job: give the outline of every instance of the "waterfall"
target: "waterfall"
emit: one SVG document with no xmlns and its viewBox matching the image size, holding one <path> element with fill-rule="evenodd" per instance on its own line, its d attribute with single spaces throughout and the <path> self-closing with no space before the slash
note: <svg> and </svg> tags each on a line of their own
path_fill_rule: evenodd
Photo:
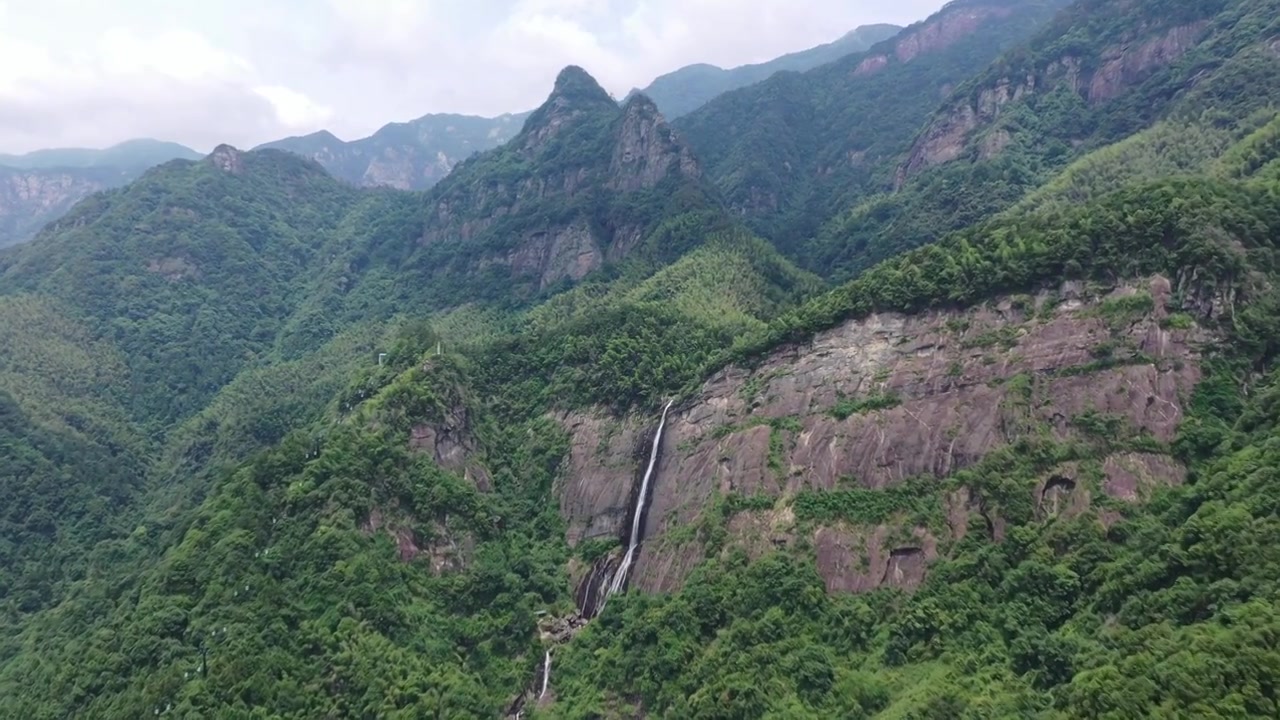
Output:
<svg viewBox="0 0 1280 720">
<path fill-rule="evenodd" d="M 549 649 L 545 652 L 544 661 L 544 668 L 541 691 L 539 697 L 540 700 L 545 696 L 548 688 L 551 669 L 551 653 Z"/>
<path fill-rule="evenodd" d="M 664 407 L 659 425 L 653 439 L 648 467 L 643 477 L 633 518 L 628 548 L 613 578 L 607 595 L 616 594 L 624 587 L 629 570 L 634 560 L 636 550 L 641 540 L 640 532 L 644 509 L 648 494 L 648 489 L 658 458 L 660 443 L 668 411 L 675 400 L 671 400 Z"/>
</svg>

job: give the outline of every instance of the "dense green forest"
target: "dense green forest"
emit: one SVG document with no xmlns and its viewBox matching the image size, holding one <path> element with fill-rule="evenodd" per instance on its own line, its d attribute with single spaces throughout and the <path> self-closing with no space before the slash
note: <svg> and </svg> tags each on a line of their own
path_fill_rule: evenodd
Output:
<svg viewBox="0 0 1280 720">
<path fill-rule="evenodd" d="M 30 245 L 0 254 L 0 717 L 497 718 L 1238 718 L 1280 716 L 1280 421 L 1280 114 L 1280 29 L 1272 0 L 1076 2 L 958 0 L 909 34 L 965 12 L 984 18 L 942 52 L 893 61 L 881 74 L 850 79 L 851 71 L 895 41 L 803 74 L 784 74 L 725 96 L 671 128 L 644 97 L 619 107 L 584 70 L 569 67 L 511 143 L 463 163 L 426 193 L 355 189 L 289 153 L 218 148 L 207 160 L 169 162 L 128 186 L 89 198 Z M 955 331 L 981 309 L 998 325 L 960 342 L 995 373 L 989 381 L 1027 404 L 1055 373 L 1089 376 L 1121 368 L 1175 369 L 1116 338 L 1150 320 L 1154 342 L 1191 337 L 1194 365 L 1171 439 L 1158 439 L 1111 413 L 1060 411 L 1067 435 L 1025 412 L 996 447 L 944 471 L 877 485 L 843 477 L 836 488 L 739 493 L 727 482 L 678 534 L 700 548 L 690 573 L 662 593 L 645 584 L 612 597 L 598 617 L 581 618 L 581 582 L 625 552 L 639 487 L 613 488 L 627 502 L 601 531 L 578 536 L 567 493 L 584 458 L 617 439 L 580 433 L 575 422 L 631 428 L 640 444 L 602 469 L 639 482 L 660 411 L 673 399 L 672 423 L 711 416 L 744 395 L 750 412 L 770 401 L 759 368 L 802 357 L 833 373 L 852 361 L 818 341 L 831 331 L 906 314 Z M 1006 77 L 1043 73 L 1068 50 L 1092 73 L 1109 48 L 1191 24 L 1200 29 L 1185 54 L 1143 72 L 1101 105 L 1063 84 L 1043 83 L 974 126 L 959 157 L 898 175 L 939 120 Z M 918 585 L 829 593 L 811 537 L 819 527 L 936 526 L 962 491 L 977 508 L 963 537 L 940 542 Z M 1046 323 L 1069 285 L 1108 340 L 1091 348 L 1085 366 L 1009 375 L 989 348 L 1015 349 L 1023 324 Z M 1044 511 L 1033 491 L 1065 463 L 1096 483 L 1109 457 L 1146 452 L 1179 469 L 1181 483 L 1153 483 L 1131 502 L 1099 494 L 1071 512 Z M 782 467 L 783 444 L 803 435 L 807 413 L 852 424 L 904 409 L 897 394 L 875 389 L 782 417 L 753 414 L 710 435 L 762 430 L 770 472 L 801 479 L 816 467 Z M 760 513 L 792 518 L 792 541 L 747 546 L 737 523 Z M 850 152 L 867 152 L 868 165 L 792 182 Z M 949 393 L 963 368 L 937 366 L 913 381 Z M 1169 295 L 1106 293 L 1158 276 Z M 998 154 L 983 156 L 984 137 L 1000 131 L 1011 139 Z M 734 399 L 710 391 L 726 378 L 746 378 Z M 727 442 L 708 478 L 734 466 Z M 743 209 L 763 189 L 780 202 Z"/>
</svg>

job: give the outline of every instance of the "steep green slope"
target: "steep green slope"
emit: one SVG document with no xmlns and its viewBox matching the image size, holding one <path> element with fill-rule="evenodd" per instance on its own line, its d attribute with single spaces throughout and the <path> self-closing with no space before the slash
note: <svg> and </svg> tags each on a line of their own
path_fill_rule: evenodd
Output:
<svg viewBox="0 0 1280 720">
<path fill-rule="evenodd" d="M 1066 0 L 960 0 L 861 54 L 855 54 L 803 74 L 783 73 L 759 84 L 728 93 L 676 123 L 676 128 L 686 135 L 713 180 L 734 208 L 748 217 L 754 229 L 792 257 L 799 259 L 800 243 L 813 235 L 821 224 L 857 197 L 889 184 L 898 156 L 908 149 L 916 131 L 936 108 L 940 97 L 987 66 L 1005 50 L 1026 41 Z"/>
<path fill-rule="evenodd" d="M 130 187 L 91 199 L 48 230 L 39 242 L 0 259 L 0 292 L 27 291 L 58 298 L 91 320 L 98 335 L 111 340 L 127 358 L 132 389 L 131 413 L 156 431 L 197 411 L 256 356 L 270 351 L 278 325 L 289 313 L 293 283 L 322 246 L 326 235 L 355 200 L 354 192 L 333 181 L 317 166 L 282 153 L 243 154 L 225 146 L 200 163 L 179 161 L 158 167 Z"/>
<path fill-rule="evenodd" d="M 331 400 L 323 417 L 241 467 L 224 469 L 195 511 L 167 521 L 176 534 L 145 526 L 118 553 L 138 565 L 122 582 L 129 592 L 97 580 L 80 583 L 74 599 L 27 621 L 21 632 L 0 645 L 0 714 L 140 716 L 159 710 L 193 716 L 267 708 L 281 717 L 421 715 L 486 718 L 499 715 L 534 670 L 538 645 L 531 631 L 539 611 L 567 612 L 572 605 L 562 572 L 569 557 L 558 512 L 545 500 L 566 449 L 563 434 L 541 415 L 549 407 L 576 407 L 608 395 L 620 402 L 645 401 L 699 373 L 698 359 L 813 288 L 813 280 L 792 268 L 763 242 L 736 234 L 719 238 L 656 276 L 569 293 L 577 298 L 533 310 L 513 336 L 469 346 L 465 354 L 436 354 L 438 336 L 426 326 L 406 326 L 387 347 L 384 365 L 366 361 Z M 243 375 L 177 436 L 198 443 L 220 411 L 225 422 L 254 422 L 255 399 L 246 407 L 224 408 L 266 382 L 265 394 L 290 395 L 275 375 L 293 373 L 288 364 Z M 726 298 L 710 296 L 705 282 L 712 263 L 738 270 L 717 280 L 740 287 Z M 467 464 L 454 464 L 445 442 L 469 448 Z M 166 537 L 151 560 L 147 535 Z M 303 364 L 327 363 L 324 352 Z"/>
<path fill-rule="evenodd" d="M 673 120 L 694 111 L 721 94 L 763 81 L 780 71 L 803 72 L 865 50 L 899 32 L 903 28 L 887 24 L 859 26 L 833 42 L 782 56 L 766 62 L 726 69 L 707 64 L 690 65 L 659 77 L 643 89 L 635 89 L 628 95 L 643 94 L 652 98 L 668 119 Z"/>
<path fill-rule="evenodd" d="M 1162 120 L 1170 124 L 1160 134 L 1147 137 L 1148 155 L 1163 156 L 1158 164 L 1138 163 L 1126 167 L 1118 154 L 1105 162 L 1131 177 L 1160 177 L 1165 171 L 1184 171 L 1228 142 L 1250 131 L 1257 119 L 1254 113 L 1271 107 L 1280 88 L 1280 60 L 1266 40 L 1280 30 L 1275 20 L 1279 6 L 1268 0 L 1231 0 L 1191 3 L 1134 0 L 1120 3 L 1077 3 L 1034 38 L 958 89 L 920 134 L 898 169 L 895 191 L 862 200 L 824 226 L 804 252 L 817 266 L 836 269 L 839 275 L 850 276 L 891 255 L 931 241 L 949 231 L 978 222 L 1014 204 L 1084 153 L 1117 142 Z"/>
</svg>

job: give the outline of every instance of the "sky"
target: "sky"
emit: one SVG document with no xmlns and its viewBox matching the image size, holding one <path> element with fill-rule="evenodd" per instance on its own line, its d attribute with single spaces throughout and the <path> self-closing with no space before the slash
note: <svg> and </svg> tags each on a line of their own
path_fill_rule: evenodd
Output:
<svg viewBox="0 0 1280 720">
<path fill-rule="evenodd" d="M 836 39 L 857 25 L 880 22 L 908 25 L 939 9 L 944 0 L 0 0 L 0 155 L 50 147 L 102 147 L 139 136 L 179 142 L 203 152 L 223 142 L 242 147 L 326 128 L 347 141 L 368 135 L 386 123 L 443 111 L 490 116 L 533 109 L 546 98 L 557 72 L 567 64 L 581 65 L 618 97 L 664 73 L 698 61 L 728 67 L 760 61 Z"/>
</svg>

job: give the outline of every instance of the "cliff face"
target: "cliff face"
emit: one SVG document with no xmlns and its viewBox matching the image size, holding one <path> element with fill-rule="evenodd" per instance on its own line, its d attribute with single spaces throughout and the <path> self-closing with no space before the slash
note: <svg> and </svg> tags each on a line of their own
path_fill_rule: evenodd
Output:
<svg viewBox="0 0 1280 720">
<path fill-rule="evenodd" d="M 1040 38 L 1034 46 L 1048 48 L 1023 62 L 1012 61 L 995 66 L 974 88 L 966 88 L 943 107 L 919 136 L 898 173 L 899 183 L 927 168 L 953 161 L 974 149 L 979 160 L 998 154 L 1009 141 L 1008 132 L 996 126 L 1007 105 L 1063 87 L 1080 97 L 1087 106 L 1100 106 L 1121 96 L 1176 62 L 1206 38 L 1210 22 L 1204 18 L 1170 27 L 1157 21 L 1136 25 L 1131 33 L 1100 44 L 1095 48 L 1083 48 L 1066 40 L 1066 32 L 1059 27 L 1062 37 Z M 1139 12 L 1132 2 L 1126 4 L 1130 11 Z"/>
<path fill-rule="evenodd" d="M 1005 299 L 965 312 L 937 312 L 919 316 L 873 315 L 817 336 L 810 346 L 779 351 L 754 370 L 730 369 L 707 381 L 697 396 L 669 416 L 633 585 L 649 592 L 677 589 L 688 572 L 709 552 L 723 551 L 702 528 L 723 517 L 724 548 L 739 546 L 753 556 L 779 545 L 809 546 L 831 591 L 860 591 L 884 585 L 912 588 L 923 579 L 929 563 L 979 522 L 996 539 L 1003 537 L 1003 508 L 982 490 L 946 481 L 1026 439 L 1066 445 L 1087 441 L 1089 423 L 1104 417 L 1111 433 L 1147 439 L 1140 447 L 1112 448 L 1091 459 L 1066 458 L 1043 469 L 1039 481 L 1020 490 L 1037 514 L 1078 514 L 1099 498 L 1137 503 L 1153 485 L 1182 482 L 1185 470 L 1164 451 L 1179 425 L 1184 400 L 1200 377 L 1198 345 L 1208 338 L 1199 329 L 1163 329 L 1170 283 L 1160 278 L 1095 295 L 1070 284 L 1054 295 Z M 638 460 L 653 433 L 654 418 L 612 418 L 603 413 L 574 412 L 558 418 L 573 439 L 558 491 L 570 543 L 623 533 Z M 871 523 L 841 519 L 797 520 L 796 503 L 808 496 L 861 489 L 885 494 L 922 480 L 932 484 L 939 513 L 934 523 L 901 512 Z M 721 501 L 731 496 L 755 498 L 744 511 L 726 514 Z M 1125 307 L 1149 308 L 1128 316 L 1115 310 Z"/>
<path fill-rule="evenodd" d="M 45 224 L 60 217 L 76 203 L 95 192 L 127 183 L 136 173 L 97 169 L 17 169 L 0 167 L 0 248 L 17 244 L 30 239 Z"/>
</svg>

